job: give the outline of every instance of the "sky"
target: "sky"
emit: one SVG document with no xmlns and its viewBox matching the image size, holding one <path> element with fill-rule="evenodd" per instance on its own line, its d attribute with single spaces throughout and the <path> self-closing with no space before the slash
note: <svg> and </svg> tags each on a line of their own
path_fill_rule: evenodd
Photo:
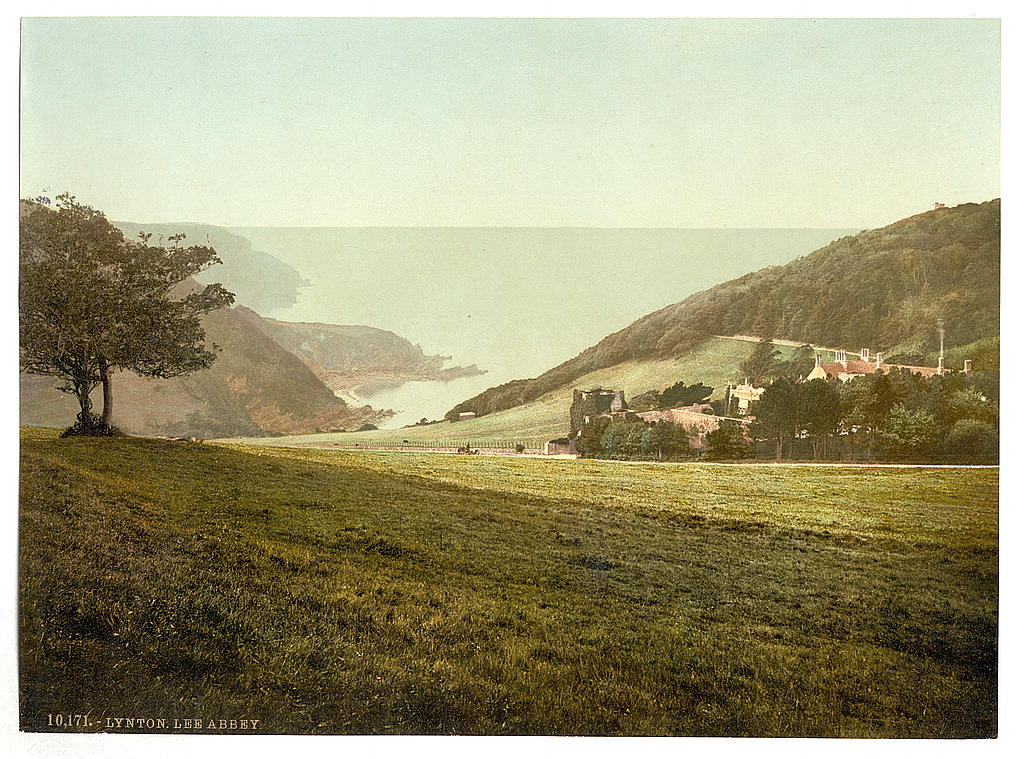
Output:
<svg viewBox="0 0 1024 759">
<path fill-rule="evenodd" d="M 21 55 L 21 195 L 51 195 L 67 190 L 116 219 L 136 221 L 193 221 L 232 226 L 572 226 L 609 227 L 874 227 L 943 203 L 982 201 L 999 196 L 1000 23 L 993 20 L 613 20 L 121 18 L 24 18 Z"/>
</svg>

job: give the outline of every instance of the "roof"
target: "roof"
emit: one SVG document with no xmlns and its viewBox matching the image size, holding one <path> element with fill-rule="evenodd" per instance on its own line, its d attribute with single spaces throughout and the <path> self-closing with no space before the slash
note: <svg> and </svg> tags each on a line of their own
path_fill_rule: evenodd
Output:
<svg viewBox="0 0 1024 759">
<path fill-rule="evenodd" d="M 938 367 L 927 367 L 885 364 L 852 359 L 845 362 L 832 362 L 819 365 L 820 369 L 830 378 L 835 378 L 842 374 L 851 375 L 869 375 L 878 371 L 887 374 L 894 370 L 901 369 L 908 370 L 912 373 L 927 377 L 933 376 L 939 372 Z M 812 375 L 816 375 L 816 371 L 812 371 Z"/>
</svg>

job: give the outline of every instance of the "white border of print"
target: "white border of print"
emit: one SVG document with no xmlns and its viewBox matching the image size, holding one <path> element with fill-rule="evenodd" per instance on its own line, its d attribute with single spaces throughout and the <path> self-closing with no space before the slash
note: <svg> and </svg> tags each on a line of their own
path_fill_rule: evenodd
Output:
<svg viewBox="0 0 1024 759">
<path fill-rule="evenodd" d="M 826 753 L 839 757 L 859 755 L 866 751 L 885 755 L 926 753 L 936 759 L 961 753 L 1006 755 L 1019 753 L 1022 736 L 1020 586 L 1019 540 L 1023 515 L 1017 496 L 1024 492 L 1021 468 L 1014 465 L 1021 446 L 1008 438 L 1023 427 L 1020 410 L 1010 403 L 1004 405 L 1001 485 L 1000 738 L 993 741 L 882 741 L 747 739 L 648 739 L 371 737 L 80 735 L 18 733 L 16 633 L 17 485 L 17 335 L 15 254 L 4 256 L 6 297 L 0 300 L 3 311 L 2 354 L 7 360 L 0 381 L 5 392 L 2 467 L 6 509 L 0 547 L 5 573 L 0 600 L 0 743 L 15 757 L 172 757 L 216 752 L 222 756 L 270 757 L 300 750 L 305 757 L 351 755 L 366 759 L 414 754 L 419 757 L 474 757 L 485 751 L 494 759 L 530 754 L 537 759 L 582 755 L 596 759 L 642 754 L 646 757 L 677 757 L 690 753 L 734 754 L 753 752 L 765 757 Z M 1022 377 L 1024 346 L 1014 327 L 1024 322 L 1017 285 L 1021 282 L 1020 187 L 1020 149 L 1013 137 L 1024 133 L 1020 121 L 1021 13 L 1008 2 L 879 2 L 875 0 L 853 4 L 810 2 L 734 2 L 702 3 L 569 1 L 469 2 L 462 0 L 415 2 L 389 0 L 333 3 L 298 0 L 289 3 L 243 2 L 95 2 L 43 1 L 17 4 L 15 13 L 34 16 L 143 15 L 530 17 L 816 17 L 871 18 L 954 17 L 1001 18 L 1003 22 L 1003 203 L 1012 210 L 1003 218 L 1003 377 Z M 3 167 L 5 179 L 17 188 L 18 76 L 19 25 L 15 14 L 6 14 L 0 32 L 5 105 Z M 17 219 L 12 211 L 3 216 L 6 250 L 15 251 Z M 17 190 L 8 199 L 12 208 Z"/>
</svg>

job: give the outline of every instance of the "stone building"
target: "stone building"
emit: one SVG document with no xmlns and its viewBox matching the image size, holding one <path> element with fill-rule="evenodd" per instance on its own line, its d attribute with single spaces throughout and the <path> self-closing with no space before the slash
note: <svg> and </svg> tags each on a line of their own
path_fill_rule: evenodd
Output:
<svg viewBox="0 0 1024 759">
<path fill-rule="evenodd" d="M 745 383 L 730 388 L 730 393 L 732 397 L 737 399 L 737 406 L 739 415 L 745 415 L 751 412 L 751 404 L 759 400 L 765 391 L 764 387 L 756 387 L 749 383 Z"/>
<path fill-rule="evenodd" d="M 573 439 L 579 431 L 591 418 L 604 414 L 619 412 L 628 409 L 623 390 L 610 390 L 598 387 L 587 390 L 573 389 L 573 401 L 570 407 L 570 429 L 569 438 Z"/>
</svg>

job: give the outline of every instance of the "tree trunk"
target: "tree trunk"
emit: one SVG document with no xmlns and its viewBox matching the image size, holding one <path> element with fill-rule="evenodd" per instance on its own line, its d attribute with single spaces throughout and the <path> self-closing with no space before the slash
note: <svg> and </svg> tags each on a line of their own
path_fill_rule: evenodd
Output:
<svg viewBox="0 0 1024 759">
<path fill-rule="evenodd" d="M 90 386 L 87 382 L 74 381 L 74 393 L 80 404 L 81 410 L 79 418 L 83 425 L 90 425 L 92 418 L 92 404 L 90 396 Z"/>
<path fill-rule="evenodd" d="M 105 357 L 100 356 L 98 361 L 99 371 L 102 387 L 102 392 L 103 404 L 100 422 L 102 426 L 107 427 L 111 426 L 111 421 L 113 406 L 111 382 L 109 366 Z"/>
</svg>

